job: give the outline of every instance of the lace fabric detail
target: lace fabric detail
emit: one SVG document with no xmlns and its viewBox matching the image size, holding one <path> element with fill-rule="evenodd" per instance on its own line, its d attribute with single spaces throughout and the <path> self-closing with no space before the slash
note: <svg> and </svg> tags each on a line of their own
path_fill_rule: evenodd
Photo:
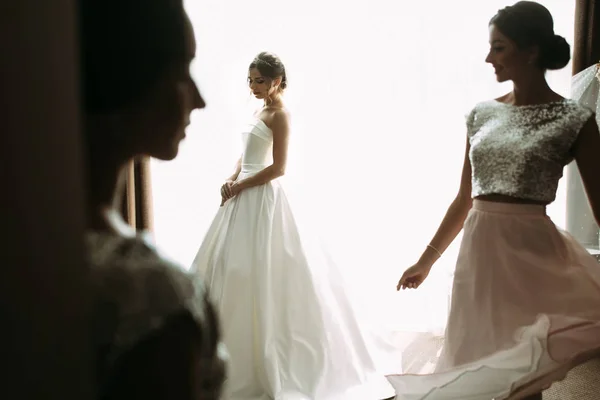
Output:
<svg viewBox="0 0 600 400">
<path fill-rule="evenodd" d="M 571 98 L 580 104 L 595 111 L 597 124 L 600 124 L 600 103 L 599 99 L 600 85 L 600 63 L 587 68 L 574 76 L 573 77 L 571 83 Z"/>
<path fill-rule="evenodd" d="M 471 147 L 469 153 L 472 169 L 472 196 L 496 194 L 549 203 L 555 200 L 558 183 L 563 174 L 564 166 L 573 160 L 571 149 L 581 129 L 593 114 L 591 110 L 572 100 L 565 100 L 539 105 L 515 106 L 494 101 L 480 103 L 472 110 L 467 119 L 469 142 Z"/>
<path fill-rule="evenodd" d="M 110 234 L 88 233 L 87 240 L 91 270 L 91 279 L 94 289 L 93 331 L 95 344 L 101 353 L 101 365 L 108 367 L 143 338 L 162 327 L 168 317 L 188 311 L 201 327 L 206 323 L 206 293 L 200 280 L 194 279 L 183 269 L 159 255 L 149 240 L 141 237 L 133 238 L 125 238 Z"/>
</svg>

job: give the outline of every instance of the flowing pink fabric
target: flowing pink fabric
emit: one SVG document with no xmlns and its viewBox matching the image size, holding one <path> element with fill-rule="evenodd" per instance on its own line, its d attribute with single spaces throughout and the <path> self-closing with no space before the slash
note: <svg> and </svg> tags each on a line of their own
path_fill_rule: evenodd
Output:
<svg viewBox="0 0 600 400">
<path fill-rule="evenodd" d="M 600 264 L 569 234 L 558 229 L 546 214 L 544 206 L 487 202 L 475 200 L 466 222 L 454 278 L 451 307 L 441 353 L 433 363 L 432 373 L 407 369 L 402 374 L 387 376 L 402 400 L 462 400 L 519 399 L 541 391 L 565 376 L 569 369 L 600 354 Z"/>
</svg>

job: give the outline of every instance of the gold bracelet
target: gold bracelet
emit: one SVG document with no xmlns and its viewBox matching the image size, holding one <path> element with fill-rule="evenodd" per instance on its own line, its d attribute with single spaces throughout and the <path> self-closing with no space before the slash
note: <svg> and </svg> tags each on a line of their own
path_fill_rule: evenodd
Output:
<svg viewBox="0 0 600 400">
<path fill-rule="evenodd" d="M 426 246 L 430 248 L 433 250 L 438 254 L 440 258 L 442 257 L 442 253 L 436 248 L 433 245 L 429 244 Z"/>
</svg>

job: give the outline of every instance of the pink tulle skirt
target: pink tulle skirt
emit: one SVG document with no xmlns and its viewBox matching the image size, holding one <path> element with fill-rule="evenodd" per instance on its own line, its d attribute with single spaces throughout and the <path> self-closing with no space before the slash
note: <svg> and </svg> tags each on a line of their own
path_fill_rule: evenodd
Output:
<svg viewBox="0 0 600 400">
<path fill-rule="evenodd" d="M 499 203 L 476 200 L 465 223 L 463 237 L 454 277 L 450 312 L 444 338 L 434 341 L 441 344 L 441 351 L 427 357 L 432 371 L 424 373 L 423 363 L 411 363 L 401 374 L 387 376 L 401 400 L 462 400 L 521 399 L 546 389 L 555 381 L 562 379 L 571 368 L 594 357 L 600 356 L 600 264 L 573 237 L 557 228 L 547 215 L 543 206 Z M 419 369 L 411 369 L 411 365 L 418 365 Z"/>
</svg>

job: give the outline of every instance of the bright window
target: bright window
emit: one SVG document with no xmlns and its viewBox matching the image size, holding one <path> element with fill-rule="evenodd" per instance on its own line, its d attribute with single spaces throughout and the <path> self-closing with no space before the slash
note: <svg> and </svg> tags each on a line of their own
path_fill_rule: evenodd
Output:
<svg viewBox="0 0 600 400">
<path fill-rule="evenodd" d="M 195 114 L 179 157 L 170 163 L 153 163 L 153 180 L 156 239 L 165 252 L 186 266 L 190 264 L 220 203 L 219 187 L 230 173 L 241 149 L 239 127 L 260 104 L 250 96 L 246 84 L 247 65 L 258 52 L 265 50 L 277 53 L 286 65 L 290 85 L 285 97 L 293 119 L 292 160 L 286 180 L 294 206 L 298 204 L 298 219 L 315 221 L 342 269 L 369 294 L 379 293 L 383 287 L 392 290 L 402 271 L 417 259 L 436 229 L 458 188 L 465 146 L 465 116 L 476 102 L 499 96 L 511 90 L 510 84 L 497 84 L 491 67 L 484 62 L 488 49 L 488 22 L 497 10 L 514 2 L 505 0 L 434 0 L 425 2 L 321 0 L 284 1 L 208 0 L 201 2 L 189 0 L 186 5 L 197 34 L 197 59 L 192 71 L 209 107 Z M 544 0 L 555 19 L 555 31 L 573 44 L 574 1 Z M 458 239 L 438 265 L 429 285 L 431 292 L 437 283 L 444 286 L 455 262 Z M 570 96 L 571 66 L 547 74 L 551 87 L 563 95 Z M 559 226 L 565 226 L 565 182 L 548 212 Z M 438 301 L 431 306 L 443 313 L 447 305 Z"/>
</svg>

